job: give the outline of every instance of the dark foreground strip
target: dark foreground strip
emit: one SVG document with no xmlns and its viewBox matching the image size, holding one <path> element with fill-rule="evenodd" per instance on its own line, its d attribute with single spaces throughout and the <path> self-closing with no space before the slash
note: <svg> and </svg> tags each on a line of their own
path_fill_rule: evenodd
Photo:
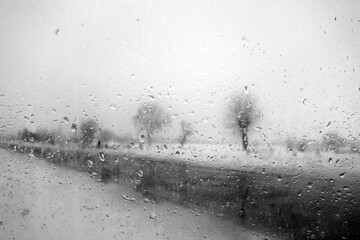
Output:
<svg viewBox="0 0 360 240">
<path fill-rule="evenodd" d="M 235 170 L 215 168 L 195 165 L 185 162 L 133 155 L 127 155 L 110 151 L 103 152 L 95 149 L 64 149 L 51 146 L 33 146 L 28 144 L 10 143 L 1 143 L 0 146 L 9 150 L 41 157 L 53 163 L 95 174 L 105 181 L 115 181 L 127 182 L 149 197 L 159 200 L 169 200 L 188 207 L 201 209 L 225 218 L 234 220 L 245 225 L 259 227 L 271 234 L 280 233 L 288 239 L 360 239 L 360 187 L 358 178 L 337 180 L 327 179 L 321 176 L 299 174 L 295 175 L 288 174 L 284 175 Z"/>
</svg>

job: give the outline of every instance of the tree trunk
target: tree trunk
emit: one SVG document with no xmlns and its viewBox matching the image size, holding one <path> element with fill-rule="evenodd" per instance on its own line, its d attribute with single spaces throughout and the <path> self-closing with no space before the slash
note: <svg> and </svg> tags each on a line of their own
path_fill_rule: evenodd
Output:
<svg viewBox="0 0 360 240">
<path fill-rule="evenodd" d="M 152 140 L 152 136 L 151 123 L 149 122 L 148 121 L 146 131 L 147 137 L 146 135 L 147 139 L 147 142 L 150 147 Z"/>
<path fill-rule="evenodd" d="M 247 133 L 247 129 L 246 127 L 241 129 L 241 134 L 243 149 L 245 151 L 247 151 L 248 147 L 248 140 Z"/>
<path fill-rule="evenodd" d="M 147 134 L 147 139 L 148 145 L 151 145 L 152 141 L 152 135 L 150 131 L 148 129 Z"/>
</svg>

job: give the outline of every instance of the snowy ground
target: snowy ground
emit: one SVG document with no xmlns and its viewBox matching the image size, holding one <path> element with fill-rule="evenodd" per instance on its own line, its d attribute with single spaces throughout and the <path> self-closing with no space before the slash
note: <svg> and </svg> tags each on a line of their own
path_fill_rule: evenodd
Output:
<svg viewBox="0 0 360 240">
<path fill-rule="evenodd" d="M 103 184 L 95 181 L 86 173 L 56 166 L 44 160 L 0 149 L 0 235 L 0 239 L 84 239 L 88 240 L 95 239 L 208 239 L 271 239 L 274 238 L 245 229 L 239 225 L 225 220 L 218 216 L 210 216 L 205 213 L 181 207 L 171 203 L 163 202 L 148 202 L 141 194 L 125 184 Z"/>
</svg>

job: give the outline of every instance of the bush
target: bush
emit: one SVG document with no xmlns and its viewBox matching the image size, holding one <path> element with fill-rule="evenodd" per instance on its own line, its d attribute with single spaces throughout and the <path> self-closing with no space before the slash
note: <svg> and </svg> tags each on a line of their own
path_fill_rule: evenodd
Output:
<svg viewBox="0 0 360 240">
<path fill-rule="evenodd" d="M 346 139 L 335 132 L 328 132 L 323 136 L 322 145 L 323 149 L 326 151 L 339 153 L 342 149 L 344 149 L 347 143 Z"/>
</svg>

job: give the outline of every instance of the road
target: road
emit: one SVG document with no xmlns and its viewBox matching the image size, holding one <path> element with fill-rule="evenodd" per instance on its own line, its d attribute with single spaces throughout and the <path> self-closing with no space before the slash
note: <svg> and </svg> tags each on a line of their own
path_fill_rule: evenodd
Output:
<svg viewBox="0 0 360 240">
<path fill-rule="evenodd" d="M 23 155 L 0 149 L 0 239 L 84 239 L 88 240 L 95 239 L 232 239 L 252 240 L 273 238 L 247 229 L 239 225 L 216 216 L 179 206 L 172 203 L 148 201 L 140 193 L 135 191 L 130 185 L 113 183 L 105 184 L 98 182 L 86 173 L 57 166 L 31 155 Z"/>
</svg>

